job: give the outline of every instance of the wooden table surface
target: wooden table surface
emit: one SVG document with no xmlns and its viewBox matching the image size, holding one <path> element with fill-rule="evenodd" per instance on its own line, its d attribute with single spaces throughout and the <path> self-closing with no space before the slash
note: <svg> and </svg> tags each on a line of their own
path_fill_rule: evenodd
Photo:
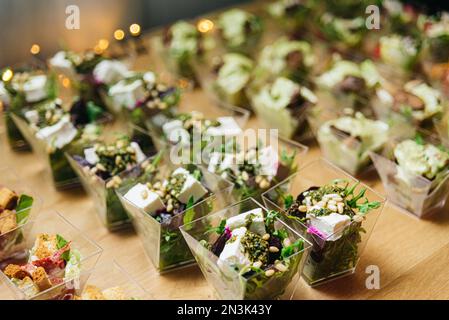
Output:
<svg viewBox="0 0 449 320">
<path fill-rule="evenodd" d="M 449 219 L 448 206 L 428 220 L 420 220 L 387 203 L 378 221 L 359 263 L 355 274 L 311 289 L 301 279 L 294 296 L 295 299 L 449 299 Z M 45 170 L 45 166 L 36 155 L 30 152 L 15 152 L 10 149 L 3 132 L 0 143 L 0 167 L 10 166 L 27 186 L 39 194 L 43 201 L 43 210 L 56 210 L 63 215 L 95 241 L 104 249 L 103 256 L 113 257 L 127 269 L 155 299 L 215 299 L 214 290 L 209 286 L 196 266 L 162 275 L 158 274 L 145 254 L 137 235 L 132 230 L 111 233 L 98 221 L 92 200 L 81 190 L 59 192 L 55 190 Z M 185 93 L 180 108 L 196 109 L 207 113 L 207 108 L 214 108 L 204 93 L 198 90 Z M 380 270 L 380 290 L 368 290 L 364 284 L 368 275 L 365 271 L 368 265 L 377 265 Z M 142 70 L 151 68 L 162 71 L 160 62 L 150 54 L 139 56 L 135 64 L 135 69 Z M 376 172 L 361 177 L 359 179 L 381 193 L 385 193 Z M 304 164 L 320 157 L 320 150 L 316 145 L 312 145 L 303 160 Z M 0 289 L 0 299 L 11 299 L 12 295 L 3 283 Z M 255 117 L 248 121 L 248 127 L 256 128 L 260 125 Z"/>
</svg>

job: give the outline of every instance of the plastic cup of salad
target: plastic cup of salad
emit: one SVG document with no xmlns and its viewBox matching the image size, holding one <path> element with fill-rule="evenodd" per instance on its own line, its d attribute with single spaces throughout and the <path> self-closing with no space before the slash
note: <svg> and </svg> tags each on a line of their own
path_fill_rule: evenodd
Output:
<svg viewBox="0 0 449 320">
<path fill-rule="evenodd" d="M 111 119 L 110 115 L 99 107 L 91 103 L 74 103 L 68 111 L 64 108 L 60 99 L 54 99 L 39 104 L 31 108 L 24 109 L 21 115 L 12 115 L 14 121 L 26 139 L 32 147 L 33 151 L 37 153 L 45 163 L 48 172 L 57 190 L 63 190 L 79 186 L 79 180 L 76 174 L 70 166 L 65 156 L 65 152 L 70 152 L 75 153 L 81 151 L 84 144 L 88 143 L 97 133 L 98 129 L 94 124 L 105 122 Z"/>
<path fill-rule="evenodd" d="M 0 259 L 10 256 L 23 241 L 23 235 L 21 227 L 36 216 L 42 205 L 42 202 L 36 194 L 25 186 L 23 186 L 21 181 L 10 167 L 0 168 L 0 176 L 2 177 L 0 183 Z"/>
<path fill-rule="evenodd" d="M 108 108 L 112 112 L 117 115 L 122 116 L 136 125 L 143 125 L 144 119 L 148 117 L 153 117 L 161 113 L 169 115 L 173 113 L 180 99 L 180 90 L 173 86 L 169 86 L 162 83 L 157 79 L 155 73 L 151 72 L 143 73 L 131 73 L 124 78 L 107 86 L 101 91 L 103 100 Z"/>
<path fill-rule="evenodd" d="M 307 137 L 306 132 L 307 128 L 306 115 L 306 110 L 318 102 L 317 96 L 309 89 L 305 86 L 299 84 L 285 77 L 278 77 L 264 84 L 259 88 L 253 88 L 250 97 L 252 107 L 257 116 L 261 119 L 265 127 L 279 130 L 279 135 L 288 139 L 299 140 L 303 140 Z"/>
<path fill-rule="evenodd" d="M 449 190 L 449 150 L 441 141 L 437 136 L 423 131 L 418 131 L 415 137 L 393 140 L 385 150 L 381 153 L 371 153 L 370 155 L 381 179 L 387 195 L 388 200 L 412 214 L 420 218 L 424 218 L 431 214 L 439 211 L 445 204 Z"/>
<path fill-rule="evenodd" d="M 295 35 L 299 33 L 307 20 L 308 15 L 311 13 L 312 6 L 306 3 L 301 3 L 301 1 L 295 1 L 277 0 L 266 5 L 266 10 L 270 18 L 274 21 L 276 25 L 280 25 L 288 34 Z"/>
<path fill-rule="evenodd" d="M 77 290 L 74 293 L 68 294 L 62 299 L 66 300 L 149 300 L 153 298 L 141 285 L 137 279 L 137 278 L 130 274 L 125 265 L 118 262 L 117 260 L 109 258 L 108 259 L 101 257 L 95 268 L 87 272 L 86 273 L 88 277 L 84 287 Z"/>
<path fill-rule="evenodd" d="M 234 184 L 233 197 L 236 202 L 251 197 L 261 202 L 261 194 L 284 179 L 296 172 L 308 150 L 307 147 L 295 141 L 289 140 L 278 136 L 277 132 L 269 130 L 263 134 L 256 135 L 256 132 L 246 131 L 249 135 L 241 136 L 223 146 L 219 145 L 214 147 L 207 158 L 207 167 L 209 171 L 213 172 L 230 181 Z"/>
<path fill-rule="evenodd" d="M 372 104 L 376 117 L 385 121 L 396 122 L 400 119 L 402 119 L 417 127 L 421 127 L 427 129 L 431 129 L 436 121 L 441 119 L 448 105 L 447 100 L 441 92 L 441 91 L 435 88 L 424 81 L 419 79 L 414 79 L 399 85 L 395 85 L 383 88 L 378 88 L 372 99 Z"/>
<path fill-rule="evenodd" d="M 191 222 L 181 227 L 181 231 L 207 281 L 215 290 L 219 298 L 231 300 L 244 300 L 290 299 L 294 291 L 304 264 L 307 258 L 311 245 L 308 241 L 292 228 L 290 224 L 280 212 L 268 210 L 255 200 L 249 198 Z"/>
<path fill-rule="evenodd" d="M 231 140 L 241 134 L 242 134 L 249 117 L 249 112 L 242 108 L 231 106 L 224 106 L 220 108 L 209 108 L 207 115 L 197 111 L 193 108 L 185 108 L 183 112 L 180 112 L 169 117 L 162 115 L 150 118 L 145 122 L 145 127 L 149 132 L 158 150 L 168 149 L 182 158 L 192 159 L 196 164 L 201 164 L 202 158 L 201 152 L 209 145 L 216 145 L 224 141 Z"/>
<path fill-rule="evenodd" d="M 347 115 L 329 110 L 321 107 L 315 107 L 309 109 L 307 113 L 309 124 L 312 129 L 319 144 L 324 157 L 339 167 L 354 175 L 359 174 L 370 169 L 372 164 L 369 154 L 370 151 L 382 150 L 385 145 L 391 136 L 392 132 L 388 124 L 381 121 L 368 118 L 359 112 Z"/>
<path fill-rule="evenodd" d="M 88 275 L 84 272 L 91 270 L 96 264 L 102 250 L 98 245 L 87 237 L 78 229 L 57 212 L 41 212 L 37 218 L 31 219 L 20 227 L 22 243 L 8 256 L 3 258 L 0 263 L 1 275 L 13 294 L 17 299 L 38 300 L 57 300 L 84 287 Z"/>
<path fill-rule="evenodd" d="M 374 93 L 376 88 L 384 82 L 379 72 L 378 68 L 371 60 L 367 59 L 359 63 L 349 60 L 334 55 L 325 70 L 314 79 L 317 86 L 315 93 L 323 103 L 327 105 L 329 109 L 344 110 L 352 109 L 356 111 L 360 111 L 367 115 L 373 114 L 370 103 L 370 98 Z"/>
<path fill-rule="evenodd" d="M 118 198 L 115 191 L 123 183 L 119 175 L 123 172 L 129 170 L 145 160 L 155 153 L 152 141 L 149 135 L 139 128 L 134 126 L 129 126 L 128 132 L 124 134 L 115 132 L 105 132 L 103 136 L 96 140 L 84 145 L 82 150 L 73 153 L 67 152 L 66 156 L 71 166 L 79 177 L 83 186 L 94 201 L 99 219 L 110 231 L 114 231 L 131 226 L 130 219 Z"/>
<path fill-rule="evenodd" d="M 174 165 L 168 158 L 166 154 L 160 152 L 157 156 L 122 175 L 123 187 L 117 189 L 117 193 L 124 207 L 127 211 L 142 242 L 145 250 L 155 268 L 161 273 L 187 266 L 192 265 L 195 261 L 186 243 L 182 237 L 178 227 L 182 225 L 209 214 L 215 210 L 223 208 L 230 203 L 232 187 L 231 183 L 209 172 L 203 166 L 186 165 L 188 166 Z"/>
<path fill-rule="evenodd" d="M 214 51 L 208 54 L 207 59 L 199 63 L 194 64 L 196 73 L 202 76 L 198 78 L 202 88 L 213 102 L 221 106 L 235 106 L 249 110 L 251 110 L 250 102 L 246 92 L 247 87 L 251 81 L 255 63 L 252 59 L 242 54 L 233 52 L 225 53 L 218 53 Z"/>
<path fill-rule="evenodd" d="M 214 19 L 216 26 L 215 35 L 218 41 L 227 51 L 239 53 L 247 55 L 251 55 L 255 53 L 259 47 L 264 29 L 263 21 L 257 12 L 252 12 L 238 8 L 232 8 L 221 13 Z"/>
<path fill-rule="evenodd" d="M 20 114 L 25 107 L 29 107 L 46 100 L 53 99 L 56 97 L 56 84 L 54 76 L 50 74 L 44 74 L 43 71 L 35 70 L 28 70 L 24 69 L 23 73 L 21 68 L 14 69 L 8 69 L 11 73 L 11 78 L 7 81 L 0 82 L 0 101 L 3 105 L 5 111 L 4 116 L 6 131 L 9 144 L 13 150 L 26 150 L 30 149 L 30 145 L 11 117 L 14 114 Z"/>
<path fill-rule="evenodd" d="M 290 177 L 263 194 L 263 199 L 267 209 L 282 210 L 290 220 L 294 221 L 295 229 L 308 239 L 313 245 L 309 256 L 305 264 L 302 275 L 305 281 L 312 287 L 334 279 L 354 273 L 358 262 L 377 220 L 383 209 L 384 198 L 371 189 L 343 171 L 334 166 L 324 159 L 321 159 L 308 164 L 300 169 L 298 173 Z"/>
<path fill-rule="evenodd" d="M 180 20 L 163 30 L 153 38 L 152 43 L 153 47 L 169 72 L 173 74 L 175 77 L 189 81 L 195 85 L 197 81 L 196 74 L 193 66 L 194 62 L 202 59 L 207 45 L 207 40 L 208 35 L 204 32 L 200 32 L 195 24 L 184 20 Z"/>
</svg>

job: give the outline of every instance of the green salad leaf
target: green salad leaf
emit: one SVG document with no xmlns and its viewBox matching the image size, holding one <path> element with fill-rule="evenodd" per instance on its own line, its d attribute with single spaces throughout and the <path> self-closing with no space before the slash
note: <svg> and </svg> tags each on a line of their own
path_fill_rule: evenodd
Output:
<svg viewBox="0 0 449 320">
<path fill-rule="evenodd" d="M 299 239 L 292 244 L 281 249 L 281 257 L 284 259 L 289 257 L 299 251 L 303 250 L 304 246 L 304 241 L 301 239 Z"/>
<path fill-rule="evenodd" d="M 19 199 L 16 208 L 16 214 L 17 224 L 20 224 L 19 225 L 23 222 L 25 222 L 29 215 L 32 206 L 34 201 L 33 197 L 23 194 L 22 194 Z"/>
<path fill-rule="evenodd" d="M 67 245 L 68 243 L 68 241 L 64 239 L 61 235 L 57 234 L 56 236 L 57 240 L 57 248 L 60 249 Z M 70 250 L 66 250 L 61 256 L 61 258 L 67 262 L 70 260 Z"/>
</svg>

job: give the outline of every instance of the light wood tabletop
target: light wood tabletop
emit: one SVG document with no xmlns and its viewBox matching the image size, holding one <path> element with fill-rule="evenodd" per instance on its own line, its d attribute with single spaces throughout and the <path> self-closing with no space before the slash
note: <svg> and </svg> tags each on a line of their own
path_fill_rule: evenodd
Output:
<svg viewBox="0 0 449 320">
<path fill-rule="evenodd" d="M 315 288 L 310 287 L 301 279 L 294 296 L 295 299 L 449 299 L 449 220 L 448 205 L 438 213 L 427 219 L 420 220 L 387 203 L 368 242 L 355 274 L 331 282 Z M 8 146 L 4 132 L 1 137 L 1 146 L 0 167 L 10 167 L 15 171 L 25 185 L 34 190 L 43 200 L 43 210 L 54 210 L 59 212 L 104 249 L 103 256 L 114 257 L 134 277 L 147 289 L 154 299 L 214 299 L 215 295 L 212 287 L 208 285 L 198 267 L 191 267 L 159 275 L 145 254 L 138 237 L 132 230 L 110 233 L 98 220 L 92 200 L 80 189 L 61 192 L 55 190 L 42 162 L 38 156 L 30 152 L 14 152 Z M 214 108 L 204 93 L 199 90 L 193 90 L 185 93 L 182 99 L 181 108 L 196 109 L 207 114 L 209 108 Z M 380 273 L 380 289 L 367 289 L 365 283 L 367 277 L 366 268 L 371 265 L 379 266 Z M 150 53 L 138 57 L 134 67 L 139 70 L 158 69 L 162 66 Z M 383 195 L 383 187 L 376 173 L 372 172 L 359 178 L 365 183 Z M 315 145 L 310 145 L 309 152 L 304 156 L 303 163 L 307 163 L 320 157 L 320 149 Z M 11 293 L 3 283 L 0 292 L 0 299 L 12 299 Z M 256 128 L 261 124 L 253 116 L 248 123 L 248 127 Z"/>
</svg>

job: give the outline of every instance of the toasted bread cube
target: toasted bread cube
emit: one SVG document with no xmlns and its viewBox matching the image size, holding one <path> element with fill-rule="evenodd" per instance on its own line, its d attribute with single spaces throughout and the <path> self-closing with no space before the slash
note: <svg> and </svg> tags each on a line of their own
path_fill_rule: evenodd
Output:
<svg viewBox="0 0 449 320">
<path fill-rule="evenodd" d="M 116 286 L 118 287 L 113 287 L 103 290 L 102 293 L 106 300 L 127 300 L 129 299 L 126 295 L 122 287 Z"/>
<path fill-rule="evenodd" d="M 25 295 L 28 297 L 34 296 L 35 295 L 39 293 L 39 288 L 34 284 L 33 280 L 29 277 L 25 277 L 24 279 L 20 281 L 17 285 L 20 290 L 24 291 Z"/>
<path fill-rule="evenodd" d="M 17 220 L 15 212 L 8 210 L 4 210 L 4 211 L 0 213 L 0 234 L 4 234 L 16 228 L 17 226 Z"/>
<path fill-rule="evenodd" d="M 43 234 L 39 234 L 36 239 L 34 246 L 34 251 L 35 255 L 38 259 L 42 259 L 50 256 L 58 250 L 57 245 L 57 240 L 56 235 Z"/>
<path fill-rule="evenodd" d="M 24 270 L 18 265 L 13 264 L 9 264 L 4 270 L 5 275 L 10 278 L 14 278 L 22 280 L 23 279 L 30 276 L 29 273 Z"/>
<path fill-rule="evenodd" d="M 86 286 L 81 296 L 82 300 L 105 300 L 105 298 L 102 293 L 100 289 L 98 287 L 91 285 L 86 285 Z"/>
<path fill-rule="evenodd" d="M 5 210 L 12 210 L 16 207 L 18 198 L 18 195 L 13 191 L 5 187 L 4 187 L 0 189 L 0 209 Z"/>
<path fill-rule="evenodd" d="M 39 289 L 39 291 L 44 291 L 52 287 L 52 284 L 48 277 L 47 273 L 43 267 L 39 267 L 33 272 L 32 277 L 33 281 L 35 284 Z"/>
</svg>

